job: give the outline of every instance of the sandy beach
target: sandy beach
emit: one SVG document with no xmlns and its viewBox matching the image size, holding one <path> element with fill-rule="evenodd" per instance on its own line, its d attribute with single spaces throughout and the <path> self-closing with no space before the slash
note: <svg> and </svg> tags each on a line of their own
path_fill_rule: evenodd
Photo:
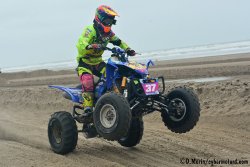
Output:
<svg viewBox="0 0 250 167">
<path fill-rule="evenodd" d="M 4 73 L 0 73 L 0 167 L 35 167 L 46 166 L 57 167 L 90 166 L 94 167 L 117 166 L 172 166 L 183 166 L 179 161 L 183 158 L 212 159 L 223 160 L 230 159 L 247 160 L 250 165 L 250 53 L 242 54 L 175 60 L 160 62 L 156 62 L 156 66 L 150 69 L 152 76 L 165 76 L 167 83 L 167 90 L 180 85 L 187 86 L 191 88 L 195 91 L 199 98 L 201 106 L 201 116 L 199 121 L 195 128 L 186 134 L 176 134 L 170 131 L 166 128 L 161 120 L 160 113 L 154 113 L 144 117 L 145 128 L 144 135 L 139 145 L 130 149 L 124 148 L 117 143 L 104 140 L 100 138 L 86 139 L 79 132 L 79 138 L 76 150 L 74 152 L 64 156 L 58 155 L 52 152 L 49 145 L 47 134 L 47 125 L 51 114 L 57 111 L 67 111 L 71 112 L 72 103 L 62 97 L 62 93 L 48 88 L 49 84 L 58 85 L 76 85 L 80 83 L 74 70 L 65 70 L 59 71 L 41 70 L 30 72 Z M 204 78 L 210 77 L 229 77 L 225 80 L 206 82 L 186 82 L 185 79 Z M 198 166 L 191 164 L 187 166 Z"/>
</svg>

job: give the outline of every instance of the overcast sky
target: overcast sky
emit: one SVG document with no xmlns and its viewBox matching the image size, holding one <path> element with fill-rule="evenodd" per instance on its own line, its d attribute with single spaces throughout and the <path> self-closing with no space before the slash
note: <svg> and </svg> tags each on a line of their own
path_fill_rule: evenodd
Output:
<svg viewBox="0 0 250 167">
<path fill-rule="evenodd" d="M 128 43 L 130 47 L 139 52 L 192 46 L 245 40 L 250 40 L 250 0 L 146 0 L 76 0 L 72 1 L 66 0 L 9 0 L 5 1 L 1 0 L 0 11 L 0 68 L 37 64 L 69 60 L 74 60 L 77 54 L 77 51 L 75 46 L 79 36 L 86 25 L 92 24 L 96 8 L 101 4 L 105 4 L 109 5 L 118 12 L 120 16 L 117 20 L 117 25 L 113 27 L 114 32 L 122 39 Z"/>
</svg>

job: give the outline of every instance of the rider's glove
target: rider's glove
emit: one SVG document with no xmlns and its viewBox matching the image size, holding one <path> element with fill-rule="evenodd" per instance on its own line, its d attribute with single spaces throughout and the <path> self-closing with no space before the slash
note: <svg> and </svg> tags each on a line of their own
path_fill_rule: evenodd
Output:
<svg viewBox="0 0 250 167">
<path fill-rule="evenodd" d="M 101 44 L 91 44 L 86 47 L 87 50 L 92 49 L 100 51 L 98 50 L 104 50 L 104 46 Z"/>
<path fill-rule="evenodd" d="M 130 56 L 135 56 L 136 54 L 137 53 L 133 50 L 129 48 L 126 50 L 126 53 Z"/>
</svg>

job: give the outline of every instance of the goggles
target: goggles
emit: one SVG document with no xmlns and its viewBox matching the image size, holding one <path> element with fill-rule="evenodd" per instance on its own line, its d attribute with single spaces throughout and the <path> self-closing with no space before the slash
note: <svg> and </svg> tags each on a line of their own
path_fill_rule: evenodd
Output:
<svg viewBox="0 0 250 167">
<path fill-rule="evenodd" d="M 114 19 L 107 18 L 103 20 L 102 23 L 104 26 L 111 26 L 116 24 L 116 20 Z"/>
</svg>

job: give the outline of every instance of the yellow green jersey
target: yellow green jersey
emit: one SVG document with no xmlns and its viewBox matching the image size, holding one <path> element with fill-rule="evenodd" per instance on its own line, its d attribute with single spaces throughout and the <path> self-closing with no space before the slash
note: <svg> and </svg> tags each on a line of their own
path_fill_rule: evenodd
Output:
<svg viewBox="0 0 250 167">
<path fill-rule="evenodd" d="M 110 43 L 120 47 L 125 50 L 129 48 L 127 44 L 118 38 L 112 31 L 108 34 L 104 36 L 105 35 L 99 35 L 96 30 L 94 26 L 94 24 L 93 24 L 86 27 L 80 37 L 76 46 L 78 50 L 77 62 L 79 63 L 81 61 L 87 64 L 94 65 L 96 65 L 103 61 L 102 59 L 102 55 L 104 51 L 102 50 L 99 51 L 91 49 L 86 49 L 87 46 L 93 44 L 101 44 L 105 46 L 107 46 L 109 42 Z"/>
</svg>

